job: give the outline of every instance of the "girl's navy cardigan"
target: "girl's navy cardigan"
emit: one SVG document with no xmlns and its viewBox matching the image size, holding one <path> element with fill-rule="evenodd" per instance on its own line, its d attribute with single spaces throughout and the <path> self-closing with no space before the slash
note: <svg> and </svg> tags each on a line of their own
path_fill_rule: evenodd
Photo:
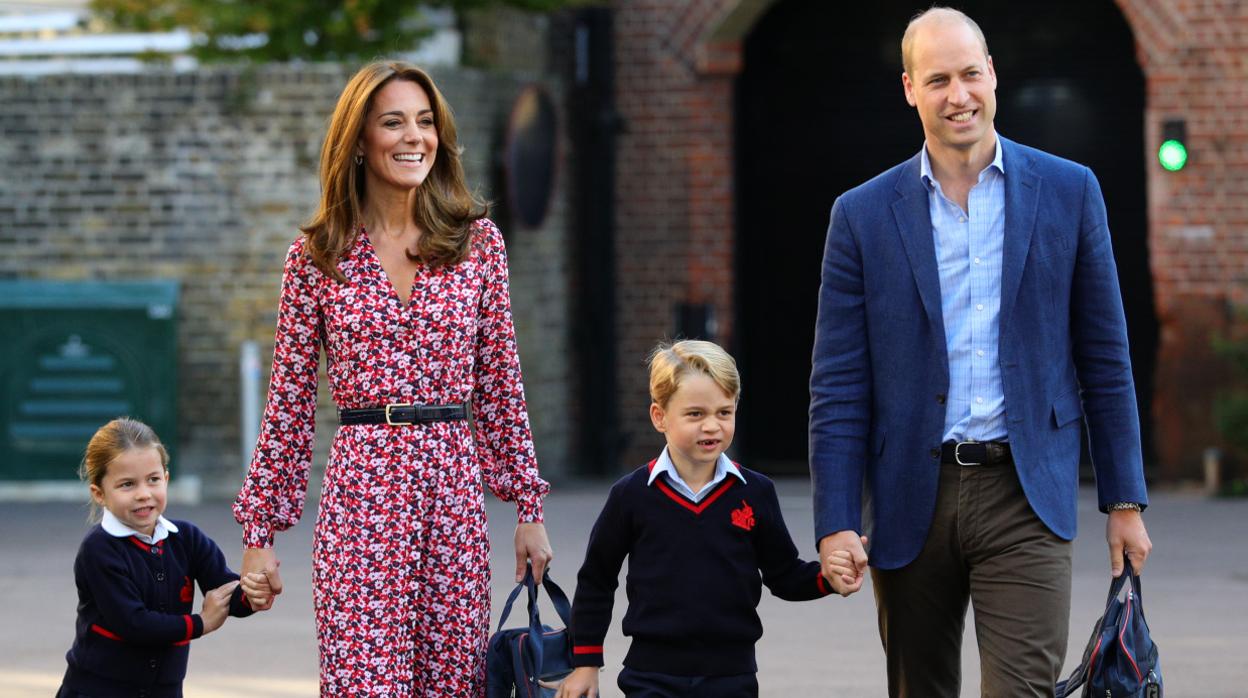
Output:
<svg viewBox="0 0 1248 698">
<path fill-rule="evenodd" d="M 195 582 L 203 593 L 237 579 L 217 544 L 189 521 L 173 521 L 179 530 L 152 546 L 133 536 L 122 538 L 111 535 L 98 524 L 91 528 L 82 542 L 73 568 L 79 599 L 74 643 L 66 656 L 68 664 L 61 692 L 106 696 L 142 696 L 146 698 L 181 698 L 191 640 L 203 635 L 203 620 L 193 610 Z M 230 598 L 229 615 L 239 617 L 252 614 L 239 587 Z"/>
</svg>

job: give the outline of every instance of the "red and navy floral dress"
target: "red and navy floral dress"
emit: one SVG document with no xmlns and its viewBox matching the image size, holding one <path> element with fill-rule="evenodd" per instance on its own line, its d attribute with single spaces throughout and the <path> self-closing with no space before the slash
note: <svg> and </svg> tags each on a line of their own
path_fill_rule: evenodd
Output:
<svg viewBox="0 0 1248 698">
<path fill-rule="evenodd" d="M 321 696 L 480 696 L 484 694 L 484 651 L 488 631 L 490 587 L 489 554 L 482 481 L 502 500 L 517 502 L 520 522 L 542 521 L 541 502 L 550 487 L 537 472 L 511 318 L 505 248 L 498 228 L 486 218 L 474 224 L 472 251 L 462 263 L 436 269 L 420 266 L 407 306 L 399 300 L 365 231 L 338 263 L 347 282 L 337 282 L 314 267 L 301 237 L 292 244 L 285 263 L 269 397 L 253 461 L 234 508 L 248 547 L 271 547 L 274 533 L 296 524 L 302 512 L 312 454 L 319 351 L 324 348 L 332 397 L 339 408 L 377 407 L 390 403 L 450 404 L 470 402 L 478 437 L 463 419 L 408 426 L 368 425 L 340 426 L 334 438 L 324 480 L 313 549 L 314 598 L 320 653 Z"/>
</svg>

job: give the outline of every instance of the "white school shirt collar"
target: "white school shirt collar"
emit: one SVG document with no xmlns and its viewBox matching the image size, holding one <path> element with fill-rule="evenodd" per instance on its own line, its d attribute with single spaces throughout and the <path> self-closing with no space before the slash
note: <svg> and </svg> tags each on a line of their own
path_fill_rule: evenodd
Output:
<svg viewBox="0 0 1248 698">
<path fill-rule="evenodd" d="M 740 479 L 742 483 L 747 482 L 739 469 L 725 454 L 721 454 L 717 460 L 714 474 L 710 481 L 695 494 L 691 487 L 682 479 L 670 458 L 666 446 L 656 461 L 649 475 L 647 486 L 652 485 L 660 473 L 666 472 L 672 485 L 682 494 L 695 502 L 699 501 L 730 474 Z"/>
<path fill-rule="evenodd" d="M 178 533 L 178 527 L 162 515 L 158 517 L 152 536 L 148 536 L 129 527 L 122 522 L 111 512 L 105 509 L 101 521 L 101 526 L 104 531 L 115 537 L 124 538 L 134 536 L 146 544 L 153 545 L 168 537 L 170 533 Z"/>
</svg>

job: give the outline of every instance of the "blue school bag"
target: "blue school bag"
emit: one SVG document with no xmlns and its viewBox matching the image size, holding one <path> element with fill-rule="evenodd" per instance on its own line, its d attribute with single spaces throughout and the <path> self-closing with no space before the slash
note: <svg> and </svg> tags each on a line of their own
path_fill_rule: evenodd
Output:
<svg viewBox="0 0 1248 698">
<path fill-rule="evenodd" d="M 553 581 L 547 568 L 542 584 L 556 611 L 564 624 L 564 628 L 554 629 L 541 623 L 537 605 L 537 586 L 530 565 L 523 580 L 510 594 L 499 620 L 496 631 L 489 640 L 487 651 L 487 698 L 554 698 L 559 682 L 572 671 L 571 641 L 567 629 L 570 617 L 570 604 L 566 595 Z M 528 590 L 529 627 L 502 630 L 504 624 L 521 590 Z"/>
<path fill-rule="evenodd" d="M 1151 639 L 1142 604 L 1141 580 L 1132 567 L 1130 561 L 1126 559 L 1124 572 L 1112 581 L 1104 614 L 1098 620 L 1084 653 L 1082 662 L 1067 679 L 1056 684 L 1056 698 L 1072 696 L 1083 685 L 1081 696 L 1095 698 L 1161 698 L 1164 693 L 1157 645 Z M 1125 586 L 1125 599 L 1120 597 Z"/>
</svg>

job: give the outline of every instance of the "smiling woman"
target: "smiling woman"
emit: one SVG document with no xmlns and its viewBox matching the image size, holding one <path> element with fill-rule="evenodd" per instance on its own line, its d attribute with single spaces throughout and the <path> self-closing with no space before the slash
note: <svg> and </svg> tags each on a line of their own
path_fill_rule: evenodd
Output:
<svg viewBox="0 0 1248 698">
<path fill-rule="evenodd" d="M 288 252 L 283 279 L 269 397 L 252 464 L 233 511 L 244 528 L 244 588 L 255 609 L 268 609 L 282 589 L 272 537 L 301 518 L 312 454 L 319 355 L 323 347 L 340 420 L 325 477 L 313 547 L 313 581 L 323 695 L 480 696 L 484 694 L 484 653 L 489 614 L 490 568 L 482 481 L 501 499 L 517 503 L 516 558 L 518 575 L 530 559 L 539 580 L 552 555 L 542 521 L 542 500 L 550 487 L 538 475 L 517 357 L 502 235 L 464 183 L 453 115 L 428 74 L 406 63 L 384 62 L 365 66 L 347 83 L 331 119 L 320 157 L 322 196 L 318 210 Z"/>
</svg>

